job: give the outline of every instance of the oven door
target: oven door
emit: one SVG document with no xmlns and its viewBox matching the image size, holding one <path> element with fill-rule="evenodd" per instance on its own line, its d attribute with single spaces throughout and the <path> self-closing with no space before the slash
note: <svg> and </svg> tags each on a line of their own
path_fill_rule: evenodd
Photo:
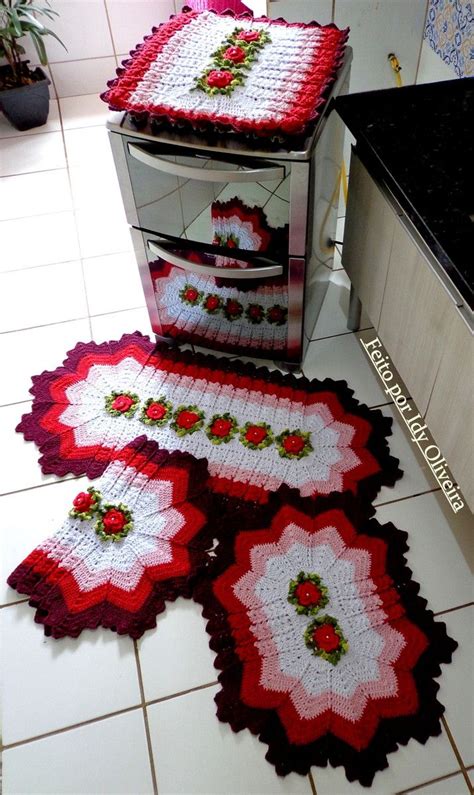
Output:
<svg viewBox="0 0 474 795">
<path fill-rule="evenodd" d="M 160 235 L 164 234 L 204 244 L 216 244 L 233 249 L 271 253 L 272 257 L 284 262 L 288 254 L 289 197 L 291 163 L 252 158 L 232 158 L 213 151 L 212 158 L 205 152 L 127 136 L 111 134 L 120 140 L 133 199 L 129 204 L 128 220 L 133 225 Z"/>
<path fill-rule="evenodd" d="M 199 247 L 177 240 L 173 241 L 133 229 L 137 249 L 138 235 L 140 245 L 146 256 L 146 272 L 141 274 L 148 284 L 147 302 L 154 331 L 164 338 L 172 338 L 179 343 L 189 343 L 235 354 L 243 354 L 286 359 L 288 347 L 288 267 L 267 258 L 247 255 L 247 261 L 240 261 L 217 254 L 212 247 Z"/>
</svg>

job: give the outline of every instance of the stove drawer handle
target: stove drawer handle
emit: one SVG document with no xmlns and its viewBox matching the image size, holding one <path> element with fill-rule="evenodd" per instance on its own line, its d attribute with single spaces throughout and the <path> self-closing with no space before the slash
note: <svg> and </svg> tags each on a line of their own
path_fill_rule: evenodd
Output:
<svg viewBox="0 0 474 795">
<path fill-rule="evenodd" d="M 155 241 L 147 240 L 148 249 L 156 256 L 184 270 L 202 275 L 213 276 L 224 278 L 247 279 L 251 279 L 274 278 L 283 274 L 283 267 L 280 265 L 272 265 L 245 269 L 239 268 L 224 268 L 193 263 L 175 254 L 160 246 Z"/>
<path fill-rule="evenodd" d="M 285 168 L 281 166 L 270 166 L 256 169 L 248 168 L 244 170 L 228 171 L 229 170 L 196 168 L 192 166 L 188 166 L 165 160 L 156 155 L 151 154 L 138 145 L 129 143 L 128 148 L 130 155 L 151 168 L 180 177 L 203 181 L 232 183 L 278 180 L 285 179 Z"/>
</svg>

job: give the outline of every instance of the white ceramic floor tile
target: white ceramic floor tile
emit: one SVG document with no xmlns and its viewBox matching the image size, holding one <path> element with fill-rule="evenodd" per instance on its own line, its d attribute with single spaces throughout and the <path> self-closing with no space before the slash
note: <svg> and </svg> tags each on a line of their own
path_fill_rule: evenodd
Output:
<svg viewBox="0 0 474 795">
<path fill-rule="evenodd" d="M 444 732 L 439 736 L 430 738 L 424 746 L 414 740 L 410 740 L 407 746 L 400 746 L 397 751 L 388 755 L 388 769 L 377 773 L 370 790 L 355 782 L 349 783 L 341 767 L 334 769 L 330 767 L 324 768 L 313 767 L 312 772 L 318 795 L 386 795 L 392 795 L 416 786 L 428 780 L 455 772 L 459 769 L 455 755 L 447 737 Z"/>
<path fill-rule="evenodd" d="M 4 795 L 18 795 L 28 793 L 40 795 L 151 795 L 153 789 L 142 709 L 140 709 L 52 736 L 5 751 L 3 758 Z"/>
<path fill-rule="evenodd" d="M 47 215 L 29 217 L 0 222 L 0 238 L 2 242 L 2 255 L 0 263 L 0 272 L 68 261 L 80 258 L 74 215 L 72 212 L 61 212 Z"/>
<path fill-rule="evenodd" d="M 43 627 L 34 622 L 34 609 L 23 603 L 3 608 L 1 612 L 3 645 L 3 741 L 8 744 L 139 704 L 140 696 L 133 643 L 131 639 L 106 630 L 84 631 L 78 639 L 64 638 L 60 640 L 45 637 Z"/>
<path fill-rule="evenodd" d="M 66 167 L 66 162 L 62 132 L 50 132 L 36 135 L 35 137 L 27 136 L 14 137 L 3 140 L 0 150 L 0 176 L 5 176 L 57 169 Z"/>
<path fill-rule="evenodd" d="M 59 115 L 59 109 L 57 99 L 50 99 L 48 119 L 45 125 L 39 126 L 26 131 L 20 131 L 13 127 L 3 114 L 0 112 L 0 138 L 7 138 L 19 136 L 33 135 L 56 131 L 61 129 L 61 123 Z M 50 93 L 52 87 L 50 85 Z"/>
<path fill-rule="evenodd" d="M 121 204 L 114 202 L 102 208 L 100 212 L 93 206 L 88 209 L 80 209 L 76 211 L 76 220 L 80 249 L 83 258 L 95 257 L 117 252 L 131 251 L 133 247 L 128 225 Z"/>
<path fill-rule="evenodd" d="M 472 662 L 474 658 L 474 608 L 468 607 L 438 617 L 447 624 L 448 632 L 459 644 L 453 656 L 452 664 L 443 667 L 443 674 L 440 680 L 441 686 L 438 697 L 440 701 L 446 708 L 445 716 L 457 747 L 466 767 L 473 764 L 474 760 L 473 702 L 474 694 L 472 683 Z M 446 570 L 450 572 L 450 582 L 455 586 L 456 570 L 451 573 L 448 560 Z"/>
<path fill-rule="evenodd" d="M 74 166 L 79 166 L 83 168 L 92 167 L 103 167 L 106 161 L 113 168 L 113 158 L 111 148 L 109 142 L 109 134 L 105 126 L 98 126 L 96 127 L 87 127 L 76 129 L 66 129 L 64 135 L 68 164 L 69 167 Z"/>
<path fill-rule="evenodd" d="M 469 603 L 473 598 L 473 588 L 471 572 L 473 565 L 472 528 L 472 519 L 467 508 L 464 517 L 461 512 L 455 516 L 441 492 L 434 492 L 376 508 L 376 517 L 380 523 L 391 522 L 408 533 L 409 551 L 407 557 L 414 579 L 421 584 L 421 593 L 428 601 L 429 608 L 437 612 Z"/>
<path fill-rule="evenodd" d="M 337 380 L 346 380 L 350 388 L 354 390 L 356 399 L 370 406 L 380 405 L 386 403 L 387 399 L 354 334 L 344 334 L 346 335 L 310 342 L 303 365 L 304 374 L 309 378 L 317 378 L 321 380 L 327 377 Z"/>
<path fill-rule="evenodd" d="M 84 317 L 88 314 L 81 262 L 73 261 L 0 274 L 0 332 L 29 328 Z"/>
<path fill-rule="evenodd" d="M 73 209 L 68 177 L 66 169 L 56 169 L 58 170 L 40 172 L 7 177 L 0 180 L 0 220 L 5 220 L 40 215 Z"/>
<path fill-rule="evenodd" d="M 400 419 L 398 411 L 392 406 L 384 406 L 381 410 L 384 415 L 392 417 L 392 435 L 388 437 L 388 444 L 392 455 L 399 460 L 399 465 L 403 472 L 403 477 L 397 481 L 394 487 L 383 487 L 374 501 L 375 505 L 417 494 L 437 488 L 438 485 L 427 463 L 411 440 L 402 420 Z"/>
<path fill-rule="evenodd" d="M 108 313 L 142 306 L 145 302 L 144 294 L 134 253 L 126 252 L 83 260 L 84 274 L 90 314 L 95 315 Z"/>
<path fill-rule="evenodd" d="M 327 291 L 315 326 L 311 335 L 311 340 L 316 340 L 337 335 L 350 333 L 347 327 L 347 316 L 349 304 L 350 288 L 350 281 L 344 270 L 338 270 L 331 274 Z M 365 329 L 371 326 L 371 323 L 363 311 L 362 315 L 360 328 Z"/>
<path fill-rule="evenodd" d="M 51 64 L 51 69 L 58 97 L 70 97 L 103 92 L 106 88 L 107 82 L 115 77 L 116 64 L 113 56 L 102 58 L 82 59 L 78 62 L 72 61 L 65 61 Z"/>
<path fill-rule="evenodd" d="M 3 494 L 57 481 L 55 477 L 51 475 L 46 476 L 42 474 L 38 464 L 39 453 L 36 445 L 31 442 L 25 442 L 23 435 L 14 431 L 22 416 L 30 410 L 30 403 L 22 403 L 10 406 L 0 407 L 0 449 L 2 453 L 0 457 L 0 494 Z"/>
<path fill-rule="evenodd" d="M 206 621 L 202 618 L 201 607 L 190 600 L 180 599 L 176 602 L 167 604 L 166 611 L 158 617 L 156 630 L 146 633 L 139 642 L 139 650 L 145 693 L 145 697 L 147 701 L 175 694 L 217 680 L 218 673 L 213 664 L 215 654 L 209 649 Z"/>
<path fill-rule="evenodd" d="M 429 784 L 420 788 L 415 791 L 410 791 L 405 794 L 407 795 L 416 792 L 416 795 L 465 795 L 470 791 L 462 773 L 460 773 L 451 777 L 443 779 L 440 781 Z"/>
<path fill-rule="evenodd" d="M 0 532 L 2 540 L 2 555 L 0 561 L 0 603 L 5 604 L 25 599 L 25 595 L 14 590 L 6 584 L 6 579 L 35 547 L 58 530 L 61 526 L 75 496 L 81 491 L 85 490 L 90 484 L 86 478 L 77 478 L 59 482 L 55 482 L 27 493 L 19 492 L 0 497 Z"/>
<path fill-rule="evenodd" d="M 50 326 L 46 326 L 28 330 L 8 333 L 0 335 L 0 358 L 5 379 L 0 395 L 0 405 L 23 401 L 32 399 L 29 393 L 32 375 L 40 373 L 44 370 L 52 370 L 61 365 L 66 354 L 78 341 L 85 342 L 90 340 L 89 320 L 85 319 Z"/>
<path fill-rule="evenodd" d="M 264 759 L 266 747 L 247 731 L 235 734 L 227 724 L 220 723 L 215 716 L 214 696 L 219 687 L 215 686 L 150 706 L 148 712 L 159 795 L 221 795 L 225 793 L 236 795 L 275 795 L 295 793 L 311 794 L 309 778 L 293 774 L 283 778 L 277 777 L 273 767 Z"/>
<path fill-rule="evenodd" d="M 59 102 L 64 130 L 105 124 L 109 113 L 106 103 L 103 102 L 97 94 L 90 94 L 86 95 L 60 98 Z"/>
<path fill-rule="evenodd" d="M 148 315 L 146 308 L 140 308 L 131 310 L 104 315 L 93 317 L 91 319 L 93 338 L 96 342 L 101 342 L 120 339 L 123 333 L 131 333 L 137 330 L 153 338 L 152 332 Z"/>
<path fill-rule="evenodd" d="M 103 213 L 103 207 L 108 208 L 109 212 L 116 207 L 119 215 L 123 214 L 123 207 L 119 184 L 115 169 L 106 162 L 99 166 L 86 168 L 78 166 L 74 166 L 69 169 L 71 181 L 71 188 L 74 210 L 93 210 L 95 215 Z M 110 231 L 103 229 L 104 242 Z M 108 247 L 113 249 L 115 246 Z"/>
</svg>

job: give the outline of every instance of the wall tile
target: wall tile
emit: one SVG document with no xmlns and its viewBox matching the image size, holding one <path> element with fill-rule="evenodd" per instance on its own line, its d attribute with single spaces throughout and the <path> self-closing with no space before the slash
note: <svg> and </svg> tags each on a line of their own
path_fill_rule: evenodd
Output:
<svg viewBox="0 0 474 795">
<path fill-rule="evenodd" d="M 380 0 L 376 3 L 371 0 L 336 0 L 335 9 L 335 22 L 338 27 L 350 27 L 349 43 L 354 51 L 351 73 L 350 93 L 394 87 L 396 85 L 393 72 L 387 59 L 388 53 L 395 52 L 402 67 L 401 75 L 404 84 L 410 84 L 414 82 L 423 32 L 426 4 L 426 0 Z"/>
<path fill-rule="evenodd" d="M 116 64 L 115 57 L 111 56 L 103 58 L 55 63 L 51 65 L 51 69 L 56 87 L 57 94 L 60 98 L 74 96 L 97 93 L 106 90 L 107 81 L 115 77 Z"/>
<path fill-rule="evenodd" d="M 332 20 L 332 0 L 269 0 L 268 7 L 269 16 L 273 19 L 281 17 L 290 22 L 297 21 L 307 22 L 316 21 L 322 24 L 329 24 Z"/>
<path fill-rule="evenodd" d="M 60 14 L 50 26 L 67 47 L 67 51 L 51 36 L 47 42 L 47 51 L 50 62 L 84 59 L 113 55 L 113 49 L 105 7 L 103 0 L 54 0 L 54 9 Z"/>
<path fill-rule="evenodd" d="M 173 0 L 133 0 L 107 0 L 107 7 L 116 53 L 128 52 L 141 42 L 144 36 L 151 32 L 152 27 L 158 25 L 176 12 Z"/>
</svg>

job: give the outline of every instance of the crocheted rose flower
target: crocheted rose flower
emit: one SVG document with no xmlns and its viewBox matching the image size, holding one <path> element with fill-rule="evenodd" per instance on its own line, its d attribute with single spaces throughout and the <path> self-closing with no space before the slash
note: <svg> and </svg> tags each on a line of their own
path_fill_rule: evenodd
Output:
<svg viewBox="0 0 474 795">
<path fill-rule="evenodd" d="M 281 457 L 293 459 L 297 458 L 298 459 L 308 455 L 313 449 L 310 440 L 310 434 L 297 429 L 293 431 L 285 430 L 277 439 L 278 449 Z"/>
<path fill-rule="evenodd" d="M 73 499 L 73 506 L 69 513 L 70 516 L 82 520 L 90 519 L 94 513 L 98 510 L 101 500 L 101 493 L 92 487 L 91 487 L 85 492 L 81 492 Z"/>
<path fill-rule="evenodd" d="M 243 30 L 236 34 L 236 40 L 240 40 L 249 43 L 255 42 L 260 40 L 261 33 L 256 30 Z"/>
<path fill-rule="evenodd" d="M 194 305 L 198 304 L 202 296 L 202 294 L 195 286 L 191 285 L 185 285 L 183 289 L 180 292 L 180 297 L 182 301 L 190 305 Z"/>
<path fill-rule="evenodd" d="M 290 581 L 288 595 L 288 602 L 294 606 L 297 613 L 306 615 L 318 613 L 327 603 L 329 598 L 327 589 L 318 574 L 300 571 L 296 578 Z"/>
<path fill-rule="evenodd" d="M 224 314 L 229 320 L 233 320 L 237 319 L 242 316 L 243 312 L 243 305 L 238 301 L 234 299 L 228 298 L 224 306 Z"/>
<path fill-rule="evenodd" d="M 210 314 L 215 314 L 221 308 L 222 302 L 220 298 L 217 294 L 211 294 L 206 297 L 204 301 L 203 306 L 206 312 Z"/>
<path fill-rule="evenodd" d="M 347 653 L 349 647 L 348 643 L 338 622 L 334 617 L 325 615 L 325 616 L 315 618 L 308 626 L 304 633 L 305 645 L 312 650 L 313 654 L 322 658 L 334 666 L 338 665 L 343 655 Z"/>
<path fill-rule="evenodd" d="M 256 423 L 247 422 L 242 429 L 240 435 L 240 441 L 248 448 L 252 450 L 262 450 L 272 444 L 273 438 L 270 425 L 264 422 Z"/>
<path fill-rule="evenodd" d="M 85 492 L 81 492 L 74 498 L 73 503 L 74 509 L 80 512 L 87 512 L 94 503 L 94 499 L 92 494 Z"/>
<path fill-rule="evenodd" d="M 240 63 L 245 60 L 247 54 L 241 47 L 237 46 L 229 46 L 222 54 L 223 59 L 229 60 L 236 64 Z"/>
<path fill-rule="evenodd" d="M 225 413 L 221 415 L 214 415 L 207 427 L 206 432 L 209 439 L 215 444 L 219 444 L 229 442 L 235 434 L 238 428 L 238 424 L 235 418 L 228 413 Z"/>
<path fill-rule="evenodd" d="M 258 304 L 249 304 L 246 310 L 246 316 L 251 323 L 255 324 L 259 324 L 263 321 L 264 317 L 264 311 L 262 306 Z"/>
<path fill-rule="evenodd" d="M 212 70 L 208 73 L 206 81 L 209 87 L 214 88 L 225 88 L 230 85 L 234 78 L 234 76 L 232 72 L 225 70 Z"/>
<path fill-rule="evenodd" d="M 124 416 L 128 418 L 132 417 L 138 407 L 139 401 L 138 395 L 130 392 L 121 392 L 113 391 L 111 394 L 106 396 L 105 403 L 106 411 L 114 416 Z"/>
<path fill-rule="evenodd" d="M 274 306 L 269 308 L 266 315 L 268 322 L 272 323 L 279 326 L 285 324 L 287 317 L 287 309 L 279 305 Z"/>
<path fill-rule="evenodd" d="M 196 432 L 202 427 L 204 419 L 204 412 L 200 410 L 197 406 L 180 406 L 175 412 L 173 421 L 171 426 L 179 436 Z"/>
<path fill-rule="evenodd" d="M 206 551 L 212 544 L 212 536 L 207 526 L 208 498 L 206 488 L 208 473 L 205 461 L 180 452 L 170 454 L 142 436 L 120 451 L 98 482 L 105 501 L 100 511 L 89 516 L 89 520 L 79 521 L 77 516 L 68 518 L 56 534 L 37 547 L 9 577 L 10 585 L 30 597 L 37 610 L 36 621 L 44 625 L 46 634 L 59 638 L 68 635 L 76 638 L 83 629 L 101 626 L 138 638 L 147 629 L 156 626 L 156 616 L 165 609 L 165 600 L 191 594 L 192 578 L 206 563 Z M 77 507 L 84 508 L 87 502 L 82 492 Z"/>
<path fill-rule="evenodd" d="M 171 417 L 172 409 L 172 404 L 163 397 L 157 398 L 159 399 L 149 398 L 144 404 L 140 418 L 141 422 L 150 426 L 164 426 Z"/>
</svg>

